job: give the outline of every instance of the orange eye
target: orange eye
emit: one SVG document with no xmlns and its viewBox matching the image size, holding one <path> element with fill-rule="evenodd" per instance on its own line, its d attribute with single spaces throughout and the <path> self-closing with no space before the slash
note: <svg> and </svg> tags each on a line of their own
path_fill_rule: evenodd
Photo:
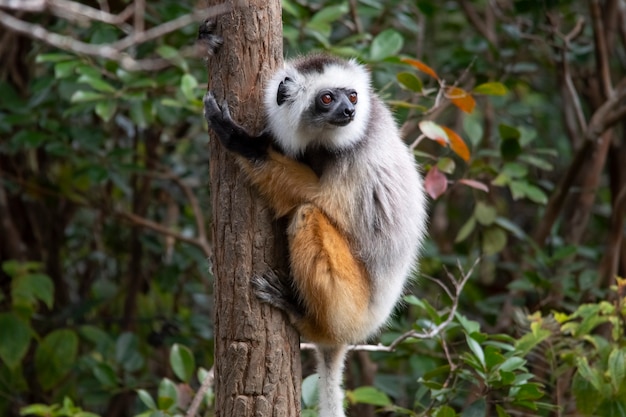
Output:
<svg viewBox="0 0 626 417">
<path fill-rule="evenodd" d="M 353 92 L 349 94 L 349 100 L 352 104 L 356 104 L 358 100 L 357 99 L 357 93 L 355 92 Z"/>
<path fill-rule="evenodd" d="M 330 94 L 326 93 L 327 94 L 323 94 L 320 99 L 323 104 L 327 105 L 331 103 L 332 101 L 332 97 Z"/>
</svg>

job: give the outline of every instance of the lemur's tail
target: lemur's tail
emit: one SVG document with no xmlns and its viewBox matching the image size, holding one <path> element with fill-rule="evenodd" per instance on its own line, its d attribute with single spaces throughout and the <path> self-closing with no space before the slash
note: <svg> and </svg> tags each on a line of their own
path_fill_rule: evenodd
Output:
<svg viewBox="0 0 626 417">
<path fill-rule="evenodd" d="M 345 417 L 343 405 L 344 395 L 342 387 L 342 383 L 344 364 L 347 349 L 347 345 L 329 346 L 323 346 L 318 345 L 317 350 L 319 385 L 319 417 Z"/>
</svg>

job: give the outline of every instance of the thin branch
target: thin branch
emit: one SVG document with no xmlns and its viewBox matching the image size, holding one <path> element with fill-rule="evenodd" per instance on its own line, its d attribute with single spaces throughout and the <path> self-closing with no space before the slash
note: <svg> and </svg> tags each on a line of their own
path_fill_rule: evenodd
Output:
<svg viewBox="0 0 626 417">
<path fill-rule="evenodd" d="M 169 61 L 162 59 L 147 59 L 137 60 L 122 51 L 133 46 L 161 37 L 168 33 L 178 30 L 191 23 L 226 13 L 230 11 L 230 4 L 222 4 L 188 14 L 140 33 L 134 33 L 110 45 L 94 45 L 82 42 L 73 38 L 55 33 L 49 31 L 41 25 L 29 23 L 14 17 L 0 10 L 0 24 L 16 32 L 48 44 L 52 46 L 78 54 L 93 56 L 116 61 L 125 69 L 130 71 L 143 70 L 153 71 L 162 69 L 170 65 Z"/>
<path fill-rule="evenodd" d="M 582 33 L 585 21 L 580 16 L 574 28 L 566 35 L 561 34 L 557 29 L 556 34 L 563 38 L 564 44 L 562 51 L 562 58 L 563 74 L 566 90 L 570 97 L 570 102 L 573 107 L 579 127 L 581 131 L 586 131 L 587 125 L 580 99 L 573 82 L 567 57 L 567 53 L 571 47 L 571 42 Z"/>
<path fill-rule="evenodd" d="M 31 12 L 42 12 L 45 8 L 45 0 L 0 0 L 0 7 L 5 8 Z"/>
<path fill-rule="evenodd" d="M 448 276 L 454 287 L 454 294 L 451 294 L 446 288 L 446 293 L 451 295 L 452 305 L 445 320 L 438 325 L 430 328 L 428 331 L 420 332 L 411 330 L 403 334 L 397 338 L 388 346 L 381 344 L 372 345 L 364 344 L 350 345 L 348 350 L 354 350 L 374 352 L 392 352 L 404 341 L 410 338 L 421 339 L 431 339 L 440 335 L 445 328 L 451 323 L 455 316 L 458 306 L 460 295 L 465 285 L 471 276 L 480 259 L 479 257 L 474 263 L 467 273 L 466 272 L 458 282 L 453 275 L 448 272 Z M 315 350 L 316 346 L 312 343 L 301 343 L 300 350 Z M 458 264 L 459 270 L 462 271 L 460 263 Z"/>
<path fill-rule="evenodd" d="M 590 0 L 589 4 L 594 36 L 596 55 L 598 70 L 605 97 L 608 98 L 612 96 L 612 86 L 609 61 L 609 53 L 604 31 L 604 26 L 602 21 L 600 0 Z"/>
<path fill-rule="evenodd" d="M 203 398 L 207 391 L 213 386 L 214 382 L 214 367 L 211 367 L 197 392 L 196 393 L 188 410 L 185 417 L 195 417 L 200 406 Z"/>
<path fill-rule="evenodd" d="M 73 1 L 65 0 L 46 0 L 46 7 L 54 14 L 67 20 L 94 20 L 117 26 L 121 26 L 133 13 L 134 7 L 132 4 L 128 6 L 119 14 L 114 14 Z"/>
<path fill-rule="evenodd" d="M 163 235 L 172 237 L 178 240 L 195 246 L 199 248 L 203 251 L 204 255 L 208 257 L 212 255 L 212 250 L 207 241 L 200 238 L 189 237 L 177 232 L 162 225 L 129 212 L 116 209 L 112 212 L 117 216 L 126 220 L 134 224 L 154 231 Z"/>
<path fill-rule="evenodd" d="M 482 19 L 470 1 L 464 0 L 460 0 L 459 2 L 470 24 L 484 37 L 494 46 L 497 46 L 497 39 L 495 34 L 487 25 Z"/>
<path fill-rule="evenodd" d="M 204 215 L 199 202 L 196 196 L 189 185 L 188 185 L 177 175 L 170 171 L 164 172 L 147 171 L 149 172 L 142 173 L 153 178 L 171 180 L 182 190 L 190 204 L 194 215 L 198 235 L 198 239 L 205 242 L 208 241 L 206 236 Z"/>
</svg>

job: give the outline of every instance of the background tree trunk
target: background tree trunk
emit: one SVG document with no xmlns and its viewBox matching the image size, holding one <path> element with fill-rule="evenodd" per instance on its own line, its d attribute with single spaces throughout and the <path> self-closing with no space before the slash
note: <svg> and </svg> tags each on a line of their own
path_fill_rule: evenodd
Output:
<svg viewBox="0 0 626 417">
<path fill-rule="evenodd" d="M 301 375 L 298 336 L 279 311 L 259 303 L 251 292 L 249 284 L 252 275 L 285 264 L 286 254 L 282 229 L 272 219 L 272 214 L 247 183 L 230 155 L 215 141 L 210 141 L 210 168 L 214 247 L 213 272 L 215 276 L 215 370 L 216 416 L 295 416 L 300 414 L 300 387 Z M 233 0 L 231 13 L 220 17 L 217 22 L 216 33 L 224 37 L 224 45 L 208 62 L 210 80 L 209 86 L 218 100 L 227 99 L 234 119 L 240 121 L 249 131 L 258 132 L 263 126 L 262 97 L 264 82 L 276 67 L 282 63 L 282 33 L 281 2 L 277 0 L 248 0 L 246 7 Z M 223 2 L 210 0 L 209 5 Z"/>
</svg>

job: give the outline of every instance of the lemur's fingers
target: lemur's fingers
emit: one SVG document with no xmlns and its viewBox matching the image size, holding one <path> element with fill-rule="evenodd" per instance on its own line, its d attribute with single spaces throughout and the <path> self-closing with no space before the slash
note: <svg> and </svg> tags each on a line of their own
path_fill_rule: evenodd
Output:
<svg viewBox="0 0 626 417">
<path fill-rule="evenodd" d="M 207 91 L 204 97 L 203 104 L 204 102 L 204 114 L 205 118 L 209 124 L 212 124 L 212 120 L 214 120 L 215 116 L 221 114 L 221 110 L 218 105 L 211 91 Z"/>
<path fill-rule="evenodd" d="M 232 118 L 230 113 L 228 104 L 226 100 L 223 100 L 221 106 L 223 120 L 230 121 L 232 121 Z"/>
</svg>

